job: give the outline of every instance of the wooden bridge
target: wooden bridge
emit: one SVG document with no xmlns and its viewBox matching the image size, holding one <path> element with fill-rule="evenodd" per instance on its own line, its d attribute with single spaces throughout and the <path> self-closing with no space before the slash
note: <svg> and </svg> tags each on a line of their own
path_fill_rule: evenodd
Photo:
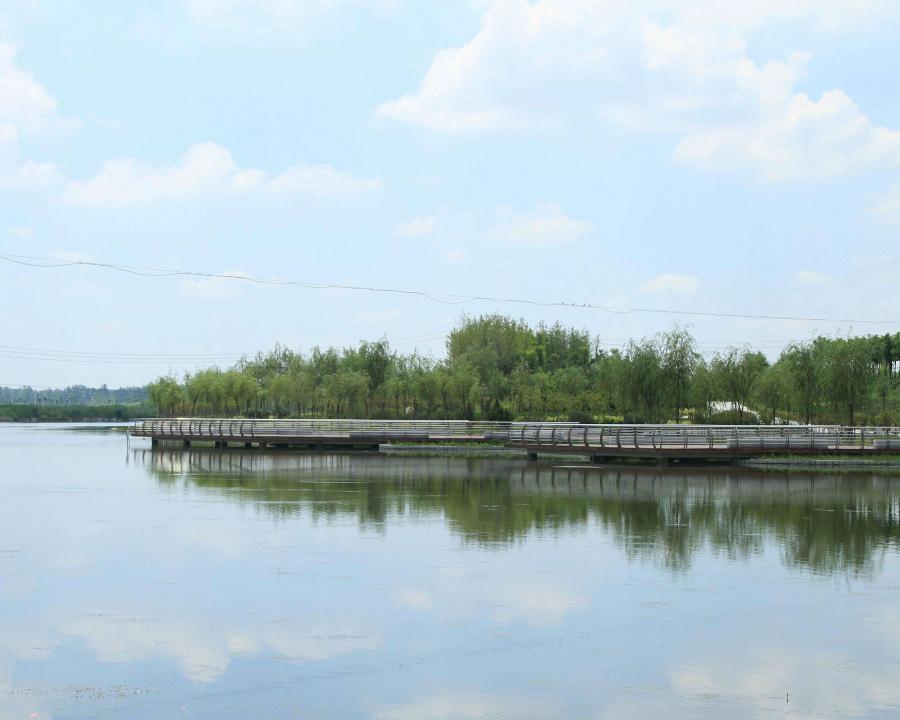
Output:
<svg viewBox="0 0 900 720">
<path fill-rule="evenodd" d="M 588 455 L 595 463 L 618 458 L 652 459 L 661 462 L 700 460 L 724 461 L 773 454 L 815 454 L 876 455 L 900 451 L 900 427 L 858 427 L 815 425 L 744 426 L 609 424 L 391 420 L 263 420 L 241 419 L 158 419 L 137 421 L 130 430 L 133 436 L 151 438 L 154 445 L 161 442 L 210 443 L 219 449 L 232 445 L 245 447 L 352 448 L 375 448 L 384 443 L 502 443 L 508 447 L 524 449 L 533 461 L 542 453 Z"/>
</svg>

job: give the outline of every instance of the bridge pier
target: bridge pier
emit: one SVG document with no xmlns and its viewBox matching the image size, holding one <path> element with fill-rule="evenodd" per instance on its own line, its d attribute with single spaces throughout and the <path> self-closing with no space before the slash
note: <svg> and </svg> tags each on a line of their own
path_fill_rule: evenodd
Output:
<svg viewBox="0 0 900 720">
<path fill-rule="evenodd" d="M 527 455 L 527 460 L 530 461 L 537 461 L 538 459 L 538 453 L 536 452 L 528 452 Z"/>
<path fill-rule="evenodd" d="M 189 440 L 184 440 L 183 443 L 183 447 L 187 448 L 191 447 L 191 441 Z"/>
</svg>

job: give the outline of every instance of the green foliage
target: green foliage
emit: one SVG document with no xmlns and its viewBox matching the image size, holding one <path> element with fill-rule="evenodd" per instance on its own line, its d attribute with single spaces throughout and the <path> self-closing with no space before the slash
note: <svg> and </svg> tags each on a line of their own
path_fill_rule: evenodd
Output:
<svg viewBox="0 0 900 720">
<path fill-rule="evenodd" d="M 226 370 L 214 367 L 186 375 L 182 381 L 167 376 L 149 385 L 149 396 L 161 415 L 200 415 L 266 417 L 341 417 L 569 420 L 584 422 L 709 422 L 734 423 L 783 421 L 888 424 L 900 422 L 900 335 L 825 339 L 788 346 L 775 363 L 748 347 L 732 347 L 704 361 L 689 330 L 680 328 L 628 343 L 624 350 L 605 351 L 588 333 L 556 325 L 531 327 L 526 322 L 499 315 L 464 317 L 447 338 L 447 357 L 443 360 L 395 352 L 384 339 L 341 350 L 315 348 L 307 356 L 277 345 L 269 354 L 260 353 Z"/>
<path fill-rule="evenodd" d="M 731 409 L 738 412 L 738 424 L 744 423 L 747 408 L 751 400 L 751 393 L 758 378 L 768 366 L 768 361 L 762 353 L 754 352 L 748 347 L 741 348 L 731 347 L 723 354 L 718 354 L 713 358 L 710 368 L 713 380 L 713 386 L 722 398 L 731 403 Z"/>
<path fill-rule="evenodd" d="M 52 405 L 0 404 L 0 422 L 77 422 L 100 421 L 125 421 L 155 415 L 154 407 L 148 402 L 125 405 L 121 404 L 105 405 Z"/>
<path fill-rule="evenodd" d="M 37 390 L 30 387 L 14 387 L 0 386 L 0 404 L 25 404 L 47 406 L 95 405 L 99 406 L 130 405 L 147 401 L 148 397 L 147 387 L 128 387 L 112 389 L 104 385 L 97 387 L 89 387 L 82 385 L 74 385 L 61 389 L 49 389 Z"/>
</svg>

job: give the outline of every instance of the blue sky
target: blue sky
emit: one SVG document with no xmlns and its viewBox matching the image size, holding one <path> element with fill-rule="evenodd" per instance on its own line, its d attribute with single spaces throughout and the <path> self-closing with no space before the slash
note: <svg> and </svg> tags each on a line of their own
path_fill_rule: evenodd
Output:
<svg viewBox="0 0 900 720">
<path fill-rule="evenodd" d="M 199 357 L 224 360 L 281 343 L 300 349 L 387 336 L 399 350 L 443 354 L 443 337 L 463 313 L 506 312 L 533 322 L 558 320 L 593 332 L 609 345 L 688 323 L 705 352 L 748 341 L 775 357 L 784 343 L 820 334 L 898 330 L 898 325 L 850 324 L 847 319 L 900 320 L 896 241 L 900 224 L 900 101 L 895 78 L 900 10 L 896 3 L 773 0 L 621 3 L 604 0 L 481 0 L 417 3 L 400 0 L 178 0 L 74 3 L 10 0 L 0 10 L 0 250 L 4 253 L 306 281 L 595 304 L 617 309 L 642 308 L 830 318 L 841 322 L 719 318 L 476 302 L 450 306 L 410 296 L 253 285 L 242 281 L 179 277 L 147 278 L 88 267 L 40 269 L 0 262 L 0 384 L 134 383 L 194 367 Z"/>
</svg>

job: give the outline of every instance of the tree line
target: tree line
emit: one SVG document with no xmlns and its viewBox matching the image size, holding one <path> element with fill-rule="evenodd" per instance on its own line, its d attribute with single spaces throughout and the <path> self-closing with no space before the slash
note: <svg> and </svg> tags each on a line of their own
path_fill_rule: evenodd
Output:
<svg viewBox="0 0 900 720">
<path fill-rule="evenodd" d="M 21 404 L 43 406 L 66 406 L 83 405 L 106 406 L 139 403 L 145 402 L 148 398 L 147 387 L 141 386 L 118 388 L 113 389 L 103 385 L 99 387 L 89 387 L 82 385 L 75 385 L 60 389 L 34 389 L 30 386 L 16 387 L 0 386 L 0 404 Z"/>
<path fill-rule="evenodd" d="M 689 330 L 678 327 L 609 351 L 587 332 L 556 324 L 533 327 L 521 320 L 494 314 L 463 318 L 446 339 L 446 357 L 438 360 L 415 352 L 406 354 L 393 350 L 386 340 L 364 341 L 355 347 L 320 349 L 303 354 L 281 346 L 242 360 L 229 369 L 213 367 L 179 377 L 163 376 L 149 386 L 149 396 L 161 415 L 193 416 L 411 418 L 566 420 L 582 422 L 666 422 L 721 423 L 778 422 L 871 424 L 900 424 L 900 334 L 819 338 L 786 346 L 775 362 L 748 346 L 729 347 L 706 360 Z"/>
<path fill-rule="evenodd" d="M 126 421 L 146 417 L 155 413 L 157 409 L 149 402 L 141 403 L 98 405 L 38 405 L 18 403 L 14 404 L 0 404 L 0 422 L 113 422 Z"/>
</svg>

